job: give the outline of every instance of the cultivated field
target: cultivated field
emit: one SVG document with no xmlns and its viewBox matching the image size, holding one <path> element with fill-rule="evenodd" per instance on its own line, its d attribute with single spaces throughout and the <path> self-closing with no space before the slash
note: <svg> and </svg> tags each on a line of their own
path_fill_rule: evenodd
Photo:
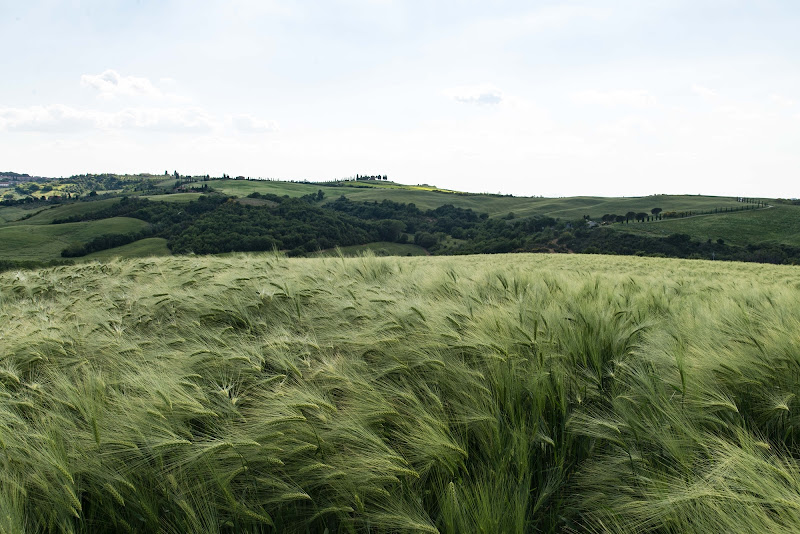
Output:
<svg viewBox="0 0 800 534">
<path fill-rule="evenodd" d="M 220 257 L 169 257 L 0 273 L 0 532 L 656 532 L 788 532 L 800 530 L 800 351 L 800 269 L 794 267 L 625 257 L 525 255 L 459 257 L 290 259 L 263 254 Z"/>
</svg>

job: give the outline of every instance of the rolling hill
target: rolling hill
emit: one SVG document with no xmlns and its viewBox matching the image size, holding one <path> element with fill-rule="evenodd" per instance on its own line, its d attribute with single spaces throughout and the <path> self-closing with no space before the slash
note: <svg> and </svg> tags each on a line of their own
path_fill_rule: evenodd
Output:
<svg viewBox="0 0 800 534">
<path fill-rule="evenodd" d="M 63 248 L 85 246 L 97 251 L 98 239 L 112 233 L 117 241 L 129 243 L 127 236 L 162 239 L 152 251 L 163 254 L 163 246 L 179 251 L 226 252 L 232 250 L 264 250 L 275 245 L 299 256 L 340 245 L 346 254 L 371 248 L 385 254 L 429 253 L 440 254 L 523 251 L 592 252 L 627 254 L 662 254 L 670 256 L 733 259 L 787 263 L 800 259 L 800 205 L 759 199 L 760 205 L 745 204 L 732 197 L 661 195 L 615 198 L 593 197 L 548 198 L 474 194 L 378 181 L 318 183 L 215 179 L 184 183 L 173 194 L 152 194 L 157 191 L 167 192 L 176 187 L 176 180 L 145 176 L 124 177 L 104 175 L 104 179 L 84 177 L 74 183 L 109 184 L 116 191 L 130 183 L 136 185 L 127 196 L 172 205 L 154 227 L 152 215 L 133 215 L 119 210 L 121 195 L 103 193 L 81 201 L 35 202 L 0 206 L 0 231 L 5 237 L 0 256 L 5 261 L 28 260 L 45 261 L 59 259 Z M 255 235 L 231 236 L 208 248 L 200 235 L 217 236 L 232 229 L 220 218 L 196 224 L 185 219 L 185 209 L 195 205 L 202 194 L 191 189 L 204 187 L 219 194 L 237 197 L 246 210 L 234 216 L 229 205 L 221 208 L 242 227 L 259 228 Z M 305 199 L 313 205 L 305 219 L 327 217 L 325 225 L 336 225 L 339 229 L 316 238 L 308 227 L 301 236 L 265 234 L 264 218 L 256 213 L 274 213 L 284 198 Z M 583 230 L 587 220 L 599 222 L 604 214 L 649 213 L 655 207 L 664 213 L 711 214 L 690 217 L 611 224 L 587 233 Z M 146 254 L 154 241 L 135 246 L 115 247 L 91 258 Z M 488 216 L 489 221 L 466 224 L 466 210 Z M 361 234 L 341 230 L 353 224 L 353 217 L 369 219 L 358 223 Z M 677 235 L 689 236 L 687 242 L 665 239 Z M 403 207 L 419 212 L 410 220 Z M 353 204 L 347 205 L 338 202 L 343 196 Z M 76 227 L 53 224 L 68 221 Z M 394 223 L 398 231 L 383 228 Z M 378 245 L 393 240 L 395 246 Z M 405 229 L 394 222 L 400 217 Z M 405 249 L 413 244 L 423 249 Z M 446 205 L 457 208 L 447 213 Z M 118 220 L 102 222 L 98 218 Z"/>
</svg>

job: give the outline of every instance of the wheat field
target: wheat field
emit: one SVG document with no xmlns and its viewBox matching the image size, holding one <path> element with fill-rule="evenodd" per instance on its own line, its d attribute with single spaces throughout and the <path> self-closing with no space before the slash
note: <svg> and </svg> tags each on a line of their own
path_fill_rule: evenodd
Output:
<svg viewBox="0 0 800 534">
<path fill-rule="evenodd" d="M 549 255 L 447 257 L 286 259 L 275 253 L 218 257 L 189 256 L 123 260 L 0 274 L 0 532 L 328 533 L 457 532 L 799 532 L 800 519 L 800 269 L 796 267 L 643 258 Z"/>
</svg>

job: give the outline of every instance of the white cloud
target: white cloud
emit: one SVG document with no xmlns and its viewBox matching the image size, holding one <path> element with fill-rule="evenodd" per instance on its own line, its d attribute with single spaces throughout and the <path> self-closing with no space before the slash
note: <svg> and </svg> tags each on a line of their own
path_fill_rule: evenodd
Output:
<svg viewBox="0 0 800 534">
<path fill-rule="evenodd" d="M 624 106 L 628 106 L 640 108 L 649 107 L 654 105 L 658 102 L 653 95 L 644 90 L 613 90 L 609 91 L 588 90 L 575 93 L 572 96 L 573 101 L 581 104 L 596 105 L 607 107 Z"/>
<path fill-rule="evenodd" d="M 715 98 L 719 95 L 717 92 L 709 88 L 702 86 L 696 85 L 692 85 L 691 89 L 694 94 L 704 97 L 709 98 Z"/>
<path fill-rule="evenodd" d="M 488 84 L 480 84 L 482 85 L 456 87 L 444 91 L 444 95 L 458 102 L 477 105 L 495 105 L 500 103 L 504 97 L 503 92 L 495 86 Z"/>
<path fill-rule="evenodd" d="M 33 106 L 26 108 L 0 108 L 0 129 L 11 131 L 27 131 L 58 132 L 91 129 L 97 124 L 97 113 L 79 110 L 63 105 L 51 105 L 49 106 Z"/>
<path fill-rule="evenodd" d="M 249 115 L 243 114 L 239 114 L 230 117 L 230 121 L 234 128 L 241 132 L 248 133 L 273 132 L 278 131 L 279 127 L 275 121 L 268 121 L 257 119 Z"/>
<path fill-rule="evenodd" d="M 197 132 L 210 131 L 217 125 L 217 121 L 210 115 L 201 109 L 195 108 L 131 108 L 109 114 L 99 126 L 111 129 L 143 129 L 148 130 Z"/>
<path fill-rule="evenodd" d="M 136 97 L 143 97 L 160 99 L 166 96 L 162 91 L 152 84 L 149 79 L 130 76 L 122 76 L 114 70 L 109 69 L 99 74 L 85 74 L 81 76 L 81 84 L 86 87 L 92 88 L 98 91 L 100 97 L 111 99 L 119 96 Z"/>
<path fill-rule="evenodd" d="M 779 105 L 786 107 L 791 107 L 795 105 L 795 101 L 789 98 L 776 94 L 770 94 L 769 97 L 771 101 Z"/>
<path fill-rule="evenodd" d="M 201 132 L 210 130 L 217 126 L 217 121 L 212 116 L 200 109 L 194 108 L 129 108 L 114 112 L 104 112 L 93 110 L 83 110 L 61 105 L 35 106 L 25 108 L 0 108 L 0 129 L 11 131 L 52 132 L 71 132 L 87 130 L 143 130 Z"/>
</svg>

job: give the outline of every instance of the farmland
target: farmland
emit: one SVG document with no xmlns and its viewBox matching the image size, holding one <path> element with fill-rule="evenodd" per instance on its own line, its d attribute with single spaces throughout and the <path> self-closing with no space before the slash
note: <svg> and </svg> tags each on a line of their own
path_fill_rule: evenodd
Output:
<svg viewBox="0 0 800 534">
<path fill-rule="evenodd" d="M 288 259 L 274 253 L 120 260 L 0 274 L 0 486 L 0 532 L 19 532 L 791 532 L 800 525 L 800 400 L 796 395 L 800 382 L 800 270 L 796 267 L 646 258 L 539 254 L 464 257 Z"/>
<path fill-rule="evenodd" d="M 90 175 L 52 182 L 53 191 L 65 187 L 83 191 L 90 187 L 108 186 L 116 189 L 92 191 L 79 200 L 73 198 L 42 201 L 31 198 L 8 201 L 0 209 L 0 229 L 6 238 L 0 252 L 2 270 L 33 261 L 52 262 L 66 258 L 101 258 L 142 256 L 155 241 L 131 247 L 132 242 L 144 239 L 161 239 L 153 254 L 190 253 L 208 254 L 279 249 L 292 256 L 313 256 L 339 247 L 347 255 L 370 249 L 389 255 L 425 254 L 444 255 L 515 252 L 590 253 L 657 256 L 796 264 L 800 261 L 800 207 L 789 202 L 707 196 L 657 195 L 642 197 L 580 197 L 558 198 L 522 197 L 468 193 L 380 181 L 321 183 L 174 177 Z M 651 210 L 660 211 L 668 217 L 650 217 Z"/>
<path fill-rule="evenodd" d="M 0 226 L 0 259 L 29 260 L 49 260 L 59 258 L 62 250 L 71 245 L 85 242 L 100 235 L 112 233 L 117 234 L 134 232 L 147 228 L 147 223 L 137 219 L 122 217 L 116 217 L 99 220 L 56 225 L 44 224 L 14 225 Z"/>
<path fill-rule="evenodd" d="M 344 182 L 338 187 L 322 184 L 250 180 L 211 180 L 209 186 L 226 194 L 242 196 L 255 192 L 294 196 L 313 194 L 321 188 L 330 202 L 342 194 L 354 201 L 381 201 L 385 199 L 403 203 L 413 203 L 423 209 L 434 209 L 444 204 L 448 204 L 482 213 L 486 212 L 491 216 L 503 216 L 511 212 L 520 217 L 536 214 L 569 219 L 579 219 L 588 214 L 598 218 L 605 213 L 625 213 L 629 211 L 648 211 L 655 207 L 660 207 L 666 211 L 701 210 L 741 206 L 733 197 L 674 195 L 656 195 L 645 197 L 571 197 L 557 198 L 523 197 L 465 193 L 439 190 L 435 188 L 421 188 L 391 184 Z"/>
<path fill-rule="evenodd" d="M 655 236 L 663 236 L 675 233 L 683 233 L 700 238 L 723 239 L 733 244 L 744 245 L 763 242 L 782 243 L 800 246 L 800 209 L 796 206 L 778 204 L 770 208 L 761 210 L 705 215 L 680 219 L 671 219 L 640 224 L 632 224 L 619 228 L 625 231 Z"/>
</svg>

